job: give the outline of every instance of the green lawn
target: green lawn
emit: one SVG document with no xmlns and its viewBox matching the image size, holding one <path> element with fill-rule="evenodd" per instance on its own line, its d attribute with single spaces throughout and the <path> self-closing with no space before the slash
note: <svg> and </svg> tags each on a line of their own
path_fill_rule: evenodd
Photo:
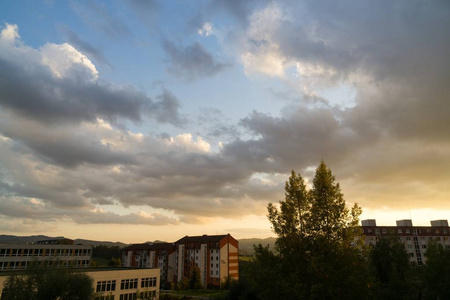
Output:
<svg viewBox="0 0 450 300">
<path fill-rule="evenodd" d="M 248 262 L 253 261 L 254 257 L 252 256 L 239 256 L 239 261 L 244 261 Z"/>
</svg>

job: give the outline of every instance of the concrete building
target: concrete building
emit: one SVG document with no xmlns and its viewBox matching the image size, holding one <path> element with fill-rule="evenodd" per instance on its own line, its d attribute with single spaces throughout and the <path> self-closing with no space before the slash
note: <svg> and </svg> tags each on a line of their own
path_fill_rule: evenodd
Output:
<svg viewBox="0 0 450 300">
<path fill-rule="evenodd" d="M 65 240 L 61 243 L 53 241 L 42 242 L 38 242 L 34 244 L 0 244 L 0 271 L 21 270 L 25 269 L 33 262 L 40 262 L 42 266 L 57 266 L 77 268 L 87 268 L 91 266 L 92 254 L 92 246 L 76 245 L 71 244 Z"/>
<path fill-rule="evenodd" d="M 173 282 L 174 278 L 175 264 L 175 245 L 172 243 L 145 243 L 141 244 L 134 244 L 127 247 L 122 250 L 122 262 L 125 267 L 150 268 L 159 268 L 161 271 L 161 280 L 163 284 Z"/>
<path fill-rule="evenodd" d="M 365 244 L 369 246 L 375 246 L 380 238 L 393 236 L 398 237 L 404 245 L 409 256 L 410 264 L 422 266 L 426 261 L 425 253 L 428 246 L 428 242 L 435 239 L 445 247 L 450 248 L 450 229 L 447 220 L 439 220 L 431 221 L 431 226 L 413 226 L 412 220 L 400 220 L 396 222 L 396 226 L 376 226 L 376 220 L 371 219 L 361 221 L 365 237 Z"/>
<path fill-rule="evenodd" d="M 177 282 L 181 281 L 184 277 L 189 278 L 193 268 L 198 268 L 200 272 L 201 282 L 204 287 L 220 286 L 222 280 L 229 276 L 234 279 L 238 279 L 239 275 L 238 266 L 238 258 L 239 248 L 238 241 L 229 235 L 218 235 L 186 236 L 173 243 L 135 244 L 124 249 L 123 254 L 123 262 L 125 267 L 150 267 L 154 266 L 161 269 L 161 280 L 166 283 Z"/>
<path fill-rule="evenodd" d="M 95 294 L 95 300 L 126 300 L 149 299 L 155 300 L 159 299 L 159 291 L 160 269 L 135 269 L 137 268 L 115 269 L 108 268 L 106 269 L 93 269 L 82 271 L 93 278 L 93 286 Z M 7 278 L 7 273 L 0 274 L 0 300 L 4 283 Z M 19 274 L 22 272 L 13 272 Z"/>
<path fill-rule="evenodd" d="M 220 286 L 222 280 L 228 276 L 237 280 L 239 276 L 238 269 L 238 256 L 239 250 L 238 241 L 229 235 L 219 235 L 187 236 L 175 242 L 176 250 L 176 264 L 175 269 L 176 279 L 178 282 L 184 277 L 189 277 L 194 267 L 199 267 L 201 280 L 203 287 Z"/>
</svg>

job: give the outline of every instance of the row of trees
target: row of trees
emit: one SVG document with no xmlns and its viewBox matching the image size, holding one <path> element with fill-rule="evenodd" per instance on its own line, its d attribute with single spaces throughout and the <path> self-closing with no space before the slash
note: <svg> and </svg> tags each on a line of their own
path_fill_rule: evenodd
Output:
<svg viewBox="0 0 450 300">
<path fill-rule="evenodd" d="M 260 245 L 255 248 L 255 259 L 241 270 L 239 282 L 234 282 L 228 299 L 450 299 L 450 251 L 437 243 L 430 243 L 427 253 L 427 265 L 421 269 L 415 269 L 410 265 L 408 255 L 402 243 L 396 238 L 381 240 L 372 250 L 364 246 L 363 236 L 359 226 L 360 207 L 355 204 L 351 209 L 347 208 L 342 192 L 331 171 L 322 161 L 316 170 L 311 189 L 307 189 L 304 179 L 293 171 L 285 186 L 285 200 L 278 205 L 268 204 L 268 217 L 274 231 L 278 237 L 274 251 Z"/>
<path fill-rule="evenodd" d="M 94 294 L 93 285 L 93 278 L 82 272 L 75 272 L 71 270 L 62 268 L 43 268 L 37 264 L 28 268 L 25 274 L 15 275 L 9 276 L 4 285 L 1 300 L 22 300 L 26 299 L 33 300 L 79 300 L 92 299 Z"/>
</svg>

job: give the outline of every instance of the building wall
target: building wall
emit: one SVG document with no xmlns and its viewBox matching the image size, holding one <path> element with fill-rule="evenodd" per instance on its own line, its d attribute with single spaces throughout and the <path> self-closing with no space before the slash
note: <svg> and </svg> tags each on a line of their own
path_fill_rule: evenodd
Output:
<svg viewBox="0 0 450 300">
<path fill-rule="evenodd" d="M 397 221 L 397 226 L 376 226 L 376 220 L 365 220 L 361 222 L 365 237 L 365 244 L 369 246 L 375 246 L 380 238 L 386 238 L 394 236 L 399 238 L 404 245 L 409 257 L 410 263 L 414 265 L 423 265 L 426 261 L 426 256 L 425 256 L 428 244 L 431 240 L 435 240 L 442 244 L 445 247 L 450 248 L 450 229 L 446 220 L 431 221 L 432 226 L 413 226 L 411 220 L 401 220 Z"/>
<path fill-rule="evenodd" d="M 121 269 L 122 270 L 110 270 L 86 272 L 87 275 L 91 276 L 94 280 L 94 290 L 96 293 L 96 299 L 102 299 L 101 296 L 114 296 L 114 300 L 121 300 L 121 298 L 128 298 L 133 297 L 132 294 L 141 293 L 148 293 L 155 299 L 159 299 L 160 273 L 160 269 L 129 269 L 125 270 Z M 113 281 L 115 281 L 115 289 L 108 291 L 102 291 L 104 286 L 108 287 L 108 282 L 110 287 Z"/>
<path fill-rule="evenodd" d="M 0 244 L 0 271 L 19 270 L 24 270 L 33 262 L 37 261 L 44 265 L 83 268 L 91 267 L 92 253 L 92 246 L 55 244 Z"/>
</svg>

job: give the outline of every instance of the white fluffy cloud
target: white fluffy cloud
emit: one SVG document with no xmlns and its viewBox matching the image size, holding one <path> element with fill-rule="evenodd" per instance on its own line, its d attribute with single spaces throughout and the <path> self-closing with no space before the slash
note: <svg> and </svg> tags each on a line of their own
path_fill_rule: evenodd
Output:
<svg viewBox="0 0 450 300">
<path fill-rule="evenodd" d="M 75 49 L 74 47 L 67 43 L 61 44 L 55 44 L 49 43 L 40 48 L 43 64 L 49 66 L 54 76 L 58 78 L 65 78 L 73 76 L 74 78 L 87 79 L 93 81 L 98 80 L 98 72 L 92 62 L 84 55 Z"/>
</svg>

